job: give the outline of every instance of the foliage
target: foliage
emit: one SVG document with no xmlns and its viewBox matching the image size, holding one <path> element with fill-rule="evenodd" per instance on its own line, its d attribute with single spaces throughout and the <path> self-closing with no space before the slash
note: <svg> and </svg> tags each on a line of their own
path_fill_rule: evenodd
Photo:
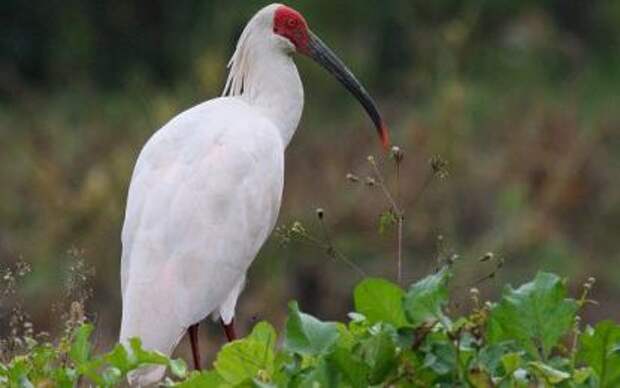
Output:
<svg viewBox="0 0 620 388">
<path fill-rule="evenodd" d="M 41 343 L 30 337 L 27 342 L 27 350 L 25 354 L 16 356 L 6 364 L 0 364 L 0 385 L 11 387 L 45 387 L 49 386 L 58 387 L 75 387 L 81 380 L 86 379 L 100 387 L 109 387 L 116 386 L 122 383 L 129 372 L 135 370 L 141 366 L 157 364 L 166 366 L 175 377 L 186 377 L 187 369 L 183 360 L 172 360 L 161 354 L 156 352 L 145 351 L 142 347 L 139 339 L 133 339 L 126 345 L 118 344 L 109 352 L 98 355 L 93 354 L 92 349 L 91 335 L 94 329 L 93 324 L 83 323 L 68 336 L 62 337 L 56 346 L 48 342 Z"/>
<path fill-rule="evenodd" d="M 312 29 L 326 41 L 360 79 L 382 109 L 393 138 L 408 154 L 403 162 L 401 197 L 407 216 L 404 231 L 403 257 L 416 263 L 403 273 L 410 280 L 429 264 L 437 232 L 446 235 L 466 258 L 479 254 L 478 247 L 520 258 L 507 264 L 507 278 L 540 269 L 561 273 L 579 283 L 584 272 L 596 275 L 601 285 L 597 299 L 613 318 L 619 320 L 620 272 L 608 265 L 619 261 L 620 205 L 618 170 L 620 163 L 620 110 L 617 105 L 620 82 L 620 50 L 609 50 L 620 42 L 620 6 L 618 1 L 441 1 L 399 0 L 384 2 L 306 0 L 289 3 L 305 15 Z M 139 151 L 151 134 L 181 111 L 220 93 L 226 78 L 226 65 L 245 22 L 264 2 L 191 0 L 180 2 L 126 0 L 121 8 L 115 2 L 30 2 L 8 0 L 2 1 L 3 32 L 0 36 L 0 218 L 0 264 L 22 259 L 31 262 L 37 275 L 29 278 L 22 295 L 36 326 L 50 330 L 56 322 L 48 307 L 65 296 L 60 278 L 66 269 L 65 251 L 75 245 L 97 271 L 91 285 L 99 319 L 110 323 L 120 315 L 118 266 L 109 264 L 119 256 L 119 238 L 128 183 Z M 378 259 L 396 227 L 393 212 L 383 212 L 377 187 L 365 190 L 353 184 L 343 190 L 343 179 L 349 171 L 365 179 L 369 169 L 351 161 L 380 149 L 362 108 L 327 74 L 308 60 L 297 58 L 308 99 L 300 127 L 287 154 L 286 195 L 281 214 L 283 224 L 298 220 L 309 226 L 315 215 L 306 211 L 308 203 L 327 208 L 333 221 L 334 244 L 370 274 L 385 274 L 392 262 Z M 270 306 L 284 306 L 290 292 L 274 292 L 299 284 L 298 302 L 318 314 L 341 314 L 352 281 L 347 266 L 331 265 L 327 272 L 313 249 L 300 248 L 283 254 L 275 244 L 267 244 L 253 265 L 253 289 L 243 299 L 255 306 L 265 299 Z M 432 186 L 421 200 L 415 195 L 426 178 L 425 161 L 439 153 L 450 162 L 450 184 Z M 367 227 L 378 221 L 380 209 L 385 235 L 369 236 Z M 435 158 L 433 167 L 441 176 L 445 162 Z M 287 265 L 280 265 L 282 257 L 295 256 Z M 103 344 L 115 340 L 104 333 Z"/>
<path fill-rule="evenodd" d="M 614 387 L 620 383 L 620 326 L 608 320 L 581 331 L 579 313 L 592 283 L 587 283 L 582 297 L 577 300 L 567 296 L 566 280 L 549 273 L 538 273 L 532 281 L 514 289 L 508 286 L 498 303 L 480 303 L 478 290 L 472 290 L 472 309 L 461 317 L 451 317 L 449 313 L 449 284 L 453 270 L 447 266 L 413 284 L 406 290 L 384 279 L 371 278 L 362 280 L 354 290 L 355 312 L 350 313 L 348 323 L 324 322 L 300 310 L 296 302 L 290 303 L 288 319 L 279 340 L 275 329 L 267 322 L 259 322 L 247 337 L 225 345 L 218 354 L 212 370 L 188 373 L 184 361 L 170 359 L 158 353 L 143 350 L 137 338 L 126 345 L 117 344 L 109 353 L 93 355 L 91 337 L 94 327 L 85 322 L 55 344 L 28 339 L 27 351 L 0 366 L 0 384 L 11 387 L 44 386 L 70 387 L 83 380 L 105 388 L 120 384 L 129 372 L 148 364 L 166 365 L 171 375 L 161 384 L 178 387 L 363 387 L 374 386 L 419 387 L 435 386 L 500 387 L 556 386 L 567 387 Z"/>
</svg>

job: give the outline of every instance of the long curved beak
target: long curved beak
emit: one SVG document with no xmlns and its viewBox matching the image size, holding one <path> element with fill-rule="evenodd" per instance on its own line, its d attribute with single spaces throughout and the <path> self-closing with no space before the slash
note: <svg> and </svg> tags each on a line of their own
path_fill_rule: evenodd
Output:
<svg viewBox="0 0 620 388">
<path fill-rule="evenodd" d="M 382 144 L 386 150 L 389 146 L 389 135 L 388 130 L 382 119 L 374 101 L 365 89 L 352 73 L 346 66 L 315 34 L 308 30 L 309 38 L 307 48 L 303 53 L 311 58 L 332 74 L 350 93 L 354 95 L 364 108 L 374 123 Z"/>
</svg>

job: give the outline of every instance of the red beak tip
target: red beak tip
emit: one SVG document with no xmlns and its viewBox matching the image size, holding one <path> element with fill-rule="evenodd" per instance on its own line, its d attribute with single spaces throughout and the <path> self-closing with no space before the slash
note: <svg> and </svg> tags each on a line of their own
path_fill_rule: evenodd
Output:
<svg viewBox="0 0 620 388">
<path fill-rule="evenodd" d="M 386 126 L 382 126 L 380 130 L 380 137 L 382 145 L 385 151 L 388 151 L 390 146 L 389 132 L 387 127 Z"/>
</svg>

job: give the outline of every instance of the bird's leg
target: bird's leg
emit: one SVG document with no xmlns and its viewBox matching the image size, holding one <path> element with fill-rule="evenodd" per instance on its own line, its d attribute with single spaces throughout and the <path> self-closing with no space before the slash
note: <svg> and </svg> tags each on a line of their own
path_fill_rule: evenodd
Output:
<svg viewBox="0 0 620 388">
<path fill-rule="evenodd" d="M 195 323 L 197 324 L 192 325 L 188 328 L 188 332 L 190 339 L 191 346 L 194 364 L 195 370 L 201 371 L 201 362 L 199 348 L 198 331 L 199 323 Z"/>
<path fill-rule="evenodd" d="M 227 338 L 229 342 L 231 342 L 237 339 L 234 327 L 234 319 L 231 319 L 230 323 L 226 324 L 221 318 L 220 322 L 225 332 Z"/>
</svg>

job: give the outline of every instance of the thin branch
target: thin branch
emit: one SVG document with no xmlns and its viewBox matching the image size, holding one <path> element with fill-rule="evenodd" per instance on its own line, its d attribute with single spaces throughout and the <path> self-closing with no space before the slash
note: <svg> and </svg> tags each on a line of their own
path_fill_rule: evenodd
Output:
<svg viewBox="0 0 620 388">
<path fill-rule="evenodd" d="M 385 196 L 391 206 L 393 210 L 397 215 L 401 215 L 402 211 L 394 199 L 386 185 L 382 175 L 378 168 L 374 157 L 370 156 L 368 158 L 369 163 L 372 167 L 374 171 L 377 181 Z"/>
<path fill-rule="evenodd" d="M 322 209 L 321 212 L 317 211 L 318 216 L 321 227 L 322 232 L 324 236 L 325 242 L 323 246 L 329 256 L 335 259 L 339 259 L 356 271 L 360 276 L 365 277 L 367 276 L 365 272 L 345 255 L 340 252 L 334 245 L 331 238 L 327 227 L 324 221 L 323 216 Z"/>
<path fill-rule="evenodd" d="M 376 177 L 376 181 L 383 192 L 391 207 L 397 219 L 397 235 L 396 248 L 397 270 L 397 283 L 402 284 L 402 245 L 403 235 L 404 213 L 398 203 L 400 192 L 399 186 L 400 186 L 399 178 L 400 172 L 399 166 L 402 159 L 402 154 L 399 156 L 395 157 L 396 163 L 397 195 L 397 199 L 395 200 L 387 186 L 383 177 L 383 176 L 379 170 L 374 157 L 369 155 L 368 161 L 372 168 Z M 396 151 L 400 152 L 402 151 L 398 150 Z"/>
</svg>

